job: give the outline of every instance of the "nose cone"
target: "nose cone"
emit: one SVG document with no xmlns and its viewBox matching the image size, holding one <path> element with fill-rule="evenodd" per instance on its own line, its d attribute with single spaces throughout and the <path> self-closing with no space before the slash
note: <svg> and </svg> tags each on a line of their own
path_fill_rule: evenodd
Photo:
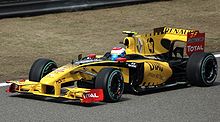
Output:
<svg viewBox="0 0 220 122">
<path fill-rule="evenodd" d="M 68 65 L 65 65 L 55 70 L 48 74 L 40 80 L 40 83 L 46 85 L 53 85 L 58 81 L 59 81 L 63 78 L 69 76 L 69 74 L 73 69 L 74 71 L 74 68 L 75 66 L 71 64 L 66 64 Z"/>
</svg>

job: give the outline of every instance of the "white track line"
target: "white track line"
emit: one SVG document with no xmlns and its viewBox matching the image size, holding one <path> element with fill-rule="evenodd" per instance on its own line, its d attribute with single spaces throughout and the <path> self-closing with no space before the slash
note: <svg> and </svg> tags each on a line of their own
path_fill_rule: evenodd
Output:
<svg viewBox="0 0 220 122">
<path fill-rule="evenodd" d="M 10 83 L 0 83 L 0 87 L 8 86 L 12 84 Z"/>
<path fill-rule="evenodd" d="M 214 54 L 215 57 L 220 57 L 220 54 Z"/>
<path fill-rule="evenodd" d="M 8 86 L 12 83 L 0 83 L 0 87 L 3 87 Z M 220 57 L 220 54 L 214 54 L 215 57 Z"/>
</svg>

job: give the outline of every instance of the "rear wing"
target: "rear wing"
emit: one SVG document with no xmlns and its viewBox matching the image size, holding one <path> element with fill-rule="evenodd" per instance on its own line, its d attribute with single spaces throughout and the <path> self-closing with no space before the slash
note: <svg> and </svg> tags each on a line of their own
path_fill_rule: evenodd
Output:
<svg viewBox="0 0 220 122">
<path fill-rule="evenodd" d="M 161 27 L 159 28 L 155 28 L 152 33 L 146 34 L 142 34 L 140 35 L 133 32 L 132 34 L 128 34 L 128 31 L 125 32 L 129 36 L 125 38 L 123 42 L 126 47 L 126 53 L 129 54 L 137 54 L 145 56 L 151 56 L 169 53 L 171 51 L 173 51 L 173 46 L 176 41 L 178 41 L 186 43 L 185 47 L 186 49 L 186 53 L 189 57 L 193 52 L 203 52 L 204 50 L 205 38 L 205 34 L 201 33 L 197 30 L 187 29 L 182 29 L 165 27 Z"/>
</svg>

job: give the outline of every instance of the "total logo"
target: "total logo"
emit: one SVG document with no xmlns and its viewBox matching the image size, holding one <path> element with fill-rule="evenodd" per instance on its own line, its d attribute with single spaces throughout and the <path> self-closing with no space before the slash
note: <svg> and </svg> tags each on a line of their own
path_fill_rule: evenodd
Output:
<svg viewBox="0 0 220 122">
<path fill-rule="evenodd" d="M 201 45 L 198 45 L 194 46 L 187 46 L 188 53 L 189 52 L 202 51 L 204 50 L 203 46 Z"/>
<path fill-rule="evenodd" d="M 83 96 L 86 98 L 99 98 L 99 95 L 98 97 L 96 93 L 88 93 Z"/>
</svg>

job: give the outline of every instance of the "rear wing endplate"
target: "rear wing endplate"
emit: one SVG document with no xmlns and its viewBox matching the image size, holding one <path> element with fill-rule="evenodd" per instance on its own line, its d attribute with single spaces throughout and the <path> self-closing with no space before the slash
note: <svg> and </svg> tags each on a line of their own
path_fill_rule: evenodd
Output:
<svg viewBox="0 0 220 122">
<path fill-rule="evenodd" d="M 164 34 L 172 34 L 181 36 L 185 36 L 187 37 L 186 44 L 186 53 L 189 57 L 192 53 L 197 52 L 204 52 L 205 40 L 205 33 L 200 33 L 198 30 L 186 29 L 171 28 L 167 27 L 159 27 L 161 28 L 156 28 L 154 29 L 154 33 L 159 33 L 157 32 Z"/>
<path fill-rule="evenodd" d="M 187 33 L 187 38 L 186 49 L 186 53 L 189 57 L 192 53 L 197 52 L 204 52 L 205 40 L 205 33 L 202 33 L 197 32 L 193 33 Z"/>
</svg>

